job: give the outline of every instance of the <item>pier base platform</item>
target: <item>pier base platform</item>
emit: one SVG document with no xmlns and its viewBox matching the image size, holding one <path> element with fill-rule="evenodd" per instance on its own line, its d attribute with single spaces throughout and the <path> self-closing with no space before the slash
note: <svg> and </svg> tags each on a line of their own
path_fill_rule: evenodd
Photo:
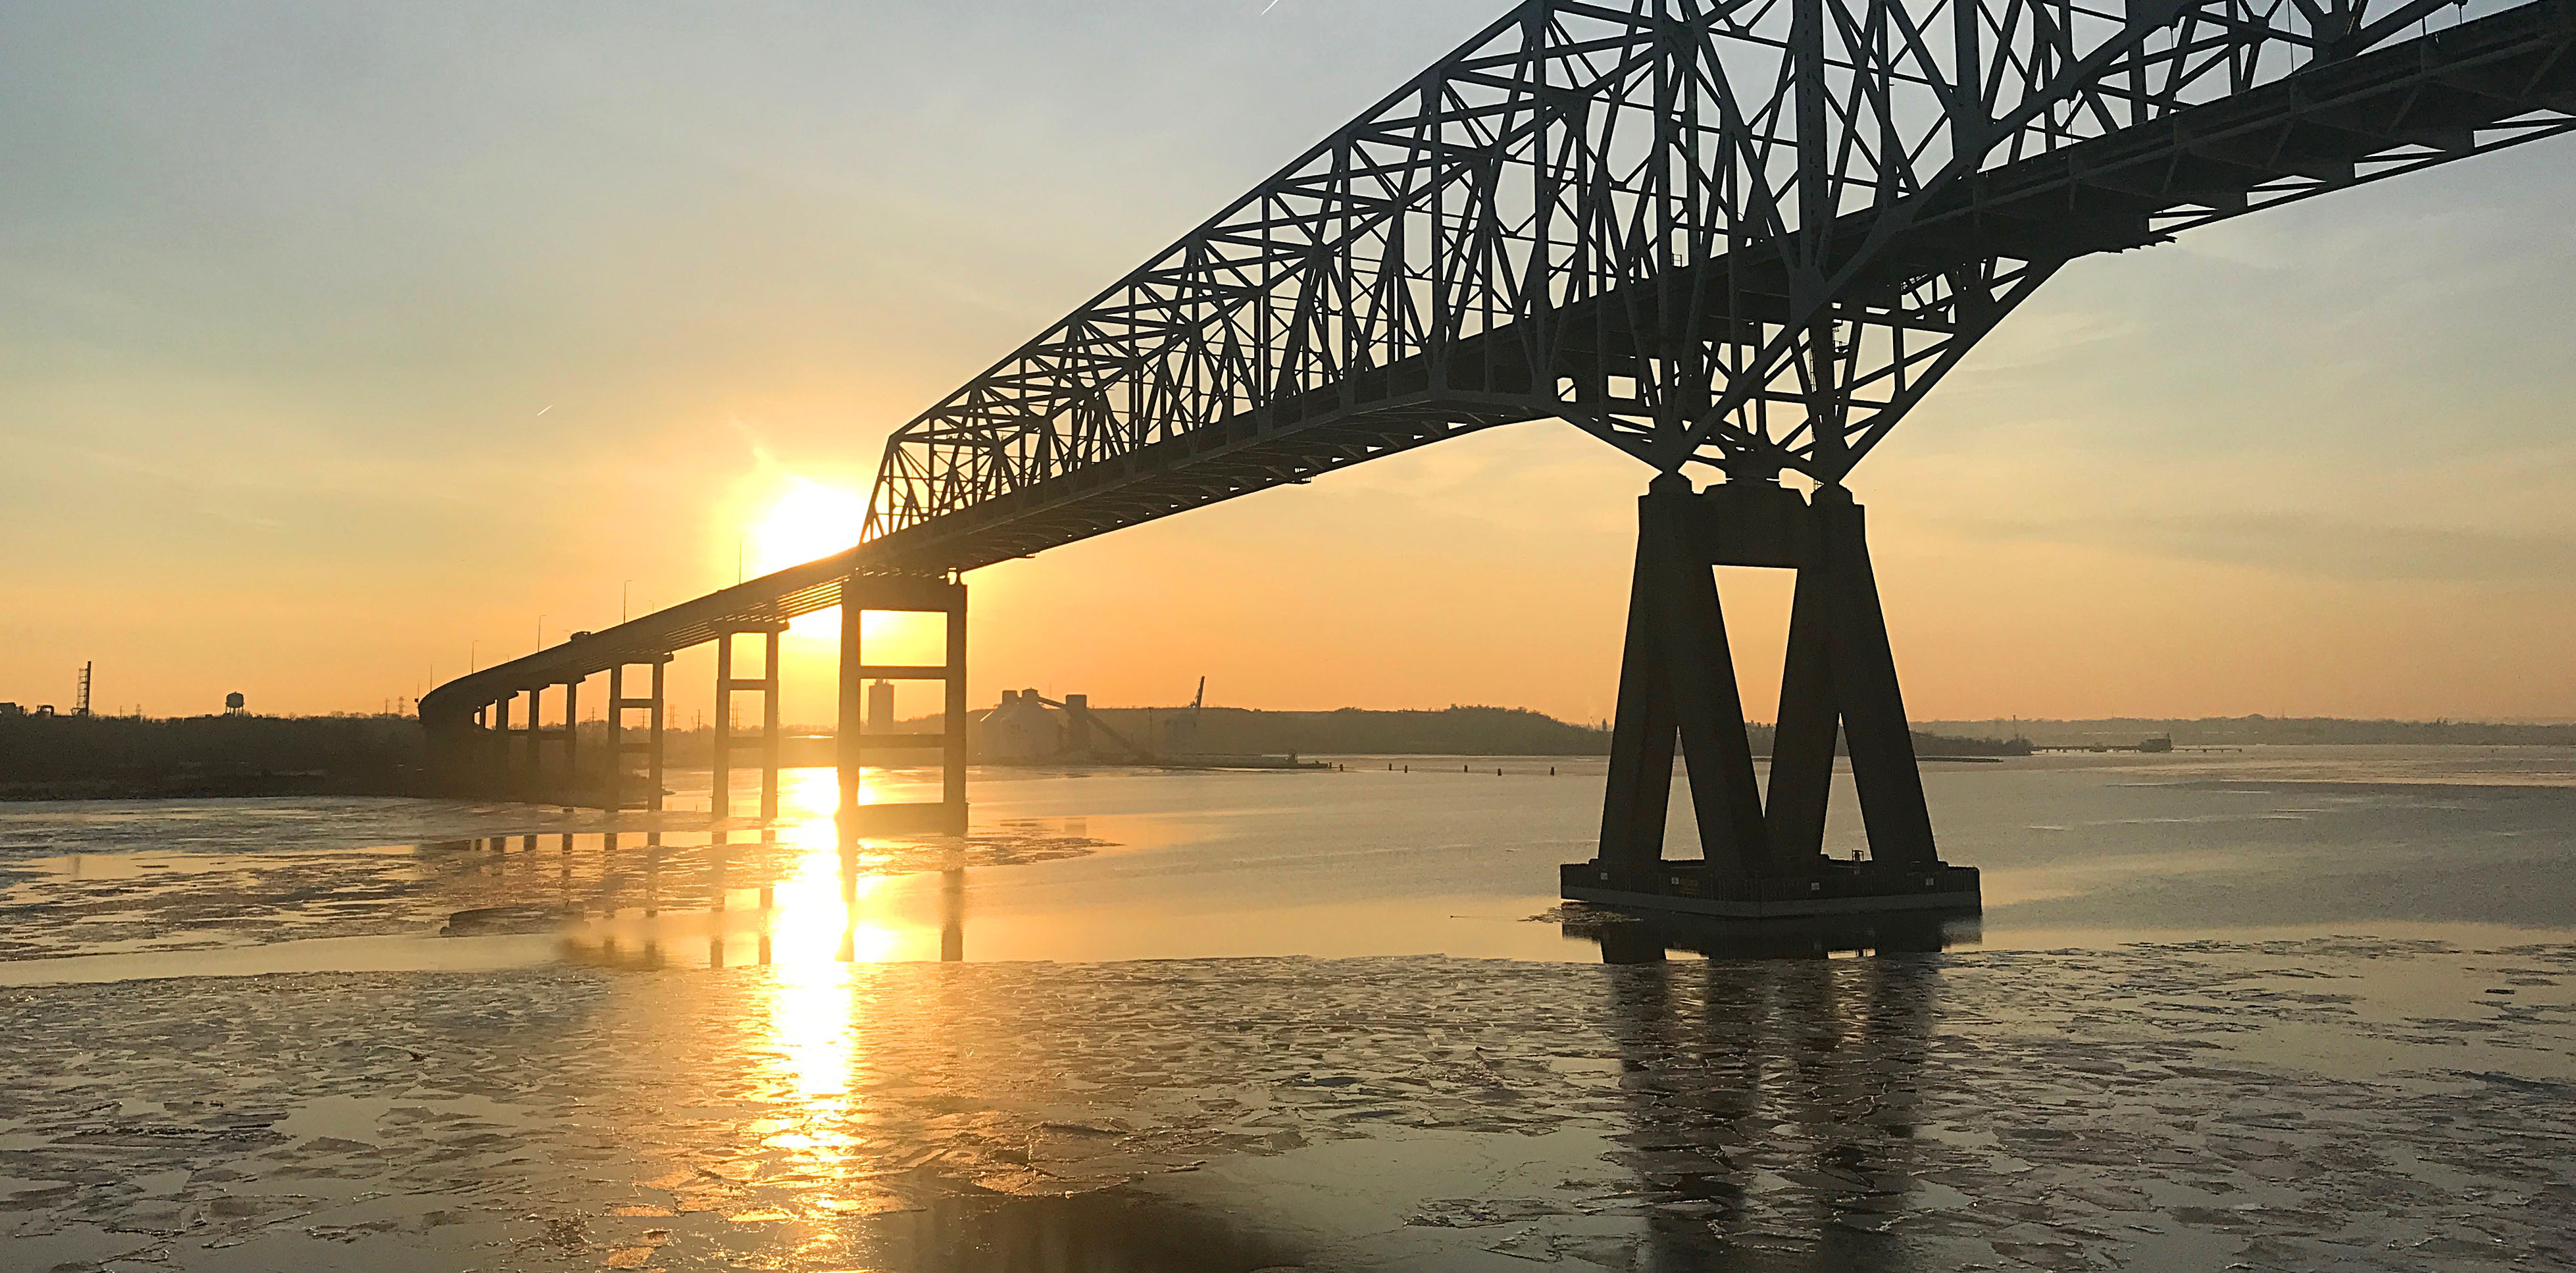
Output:
<svg viewBox="0 0 2576 1273">
<path fill-rule="evenodd" d="M 1822 959 L 1844 954 L 1937 953 L 1958 945 L 1976 945 L 1982 937 L 1981 917 L 1974 910 L 1927 910 L 1745 920 L 1683 913 L 1580 904 L 1560 910 L 1559 921 L 1565 936 L 1598 942 L 1605 964 L 1657 963 L 1676 950 L 1729 959 Z"/>
<path fill-rule="evenodd" d="M 1735 919 L 1801 918 L 1906 911 L 1974 912 L 1982 909 L 1978 869 L 1937 862 L 1922 864 L 1818 861 L 1818 872 L 1777 877 L 1757 877 L 1713 869 L 1709 863 L 1684 860 L 1657 862 L 1652 878 L 1622 880 L 1598 861 L 1561 865 L 1561 895 L 1567 899 L 1625 908 Z"/>
</svg>

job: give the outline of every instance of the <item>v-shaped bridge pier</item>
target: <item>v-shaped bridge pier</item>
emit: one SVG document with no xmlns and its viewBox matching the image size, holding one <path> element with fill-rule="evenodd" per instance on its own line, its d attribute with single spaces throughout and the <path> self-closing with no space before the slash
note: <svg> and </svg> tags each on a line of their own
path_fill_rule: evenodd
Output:
<svg viewBox="0 0 2576 1273">
<path fill-rule="evenodd" d="M 1638 546 L 1597 859 L 1561 868 L 1567 898 L 1736 918 L 1802 917 L 1888 910 L 1973 909 L 1980 902 L 1977 872 L 1939 860 L 1867 547 L 1862 508 L 1840 487 L 1821 488 L 1813 500 L 1773 483 L 1729 482 L 1694 493 L 1678 475 L 1665 475 L 1640 500 Z M 1765 796 L 1759 784 L 1713 566 L 1780 568 L 1797 574 Z M 1824 829 L 1839 737 L 1846 740 L 1870 850 L 1867 860 L 1835 862 L 1824 851 Z M 1677 743 L 1702 852 L 1698 859 L 1667 860 L 1664 852 Z"/>
</svg>

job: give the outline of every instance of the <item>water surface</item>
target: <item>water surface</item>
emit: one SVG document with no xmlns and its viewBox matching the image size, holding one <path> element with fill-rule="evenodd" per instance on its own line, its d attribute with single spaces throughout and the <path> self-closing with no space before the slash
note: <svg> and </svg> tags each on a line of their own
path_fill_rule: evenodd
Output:
<svg viewBox="0 0 2576 1273">
<path fill-rule="evenodd" d="M 704 772 L 680 774 L 670 814 L 647 816 L 424 801 L 302 800 L 0 806 L 0 904 L 0 960 L 104 956 L 82 964 L 0 967 L 0 981 L 297 970 L 485 967 L 560 959 L 669 967 L 802 959 L 1058 960 L 1423 954 L 1524 959 L 1598 959 L 1594 930 L 1552 922 L 1556 865 L 1591 856 L 1602 776 L 1598 759 L 1342 758 L 1333 772 L 978 769 L 970 837 L 840 842 L 829 816 L 837 794 L 831 770 L 789 771 L 780 822 L 709 825 Z M 2487 938 L 2515 930 L 2562 932 L 2576 920 L 2576 756 L 2554 748 L 2266 748 L 2209 755 L 2044 757 L 1930 767 L 1926 778 L 1945 857 L 1983 869 L 1986 913 L 1946 940 L 1993 950 L 2093 946 L 2167 937 L 2353 934 Z M 1863 849 L 1845 780 L 1828 847 L 1839 856 Z M 927 774 L 870 772 L 870 798 L 913 798 Z M 1685 790 L 1678 785 L 1669 853 L 1693 854 Z M 206 947 L 278 946 L 205 959 Z"/>
<path fill-rule="evenodd" d="M 351 800 L 0 807 L 0 1268 L 872 1270 L 906 1273 L 1611 1270 L 2515 1269 L 2576 1264 L 2576 776 L 2563 752 L 2453 749 L 2273 749 L 2201 757 L 2057 757 L 1935 769 L 1927 776 L 1946 855 L 1985 869 L 1988 908 L 1978 925 L 1817 945 L 1783 960 L 1557 905 L 1555 865 L 1588 856 L 1602 777 L 1597 760 L 1346 758 L 1336 772 L 978 771 L 972 835 L 840 842 L 828 772 L 793 773 L 779 823 L 710 825 L 701 775 L 661 820 L 505 805 Z M 909 798 L 925 775 L 870 774 L 872 798 Z"/>
</svg>

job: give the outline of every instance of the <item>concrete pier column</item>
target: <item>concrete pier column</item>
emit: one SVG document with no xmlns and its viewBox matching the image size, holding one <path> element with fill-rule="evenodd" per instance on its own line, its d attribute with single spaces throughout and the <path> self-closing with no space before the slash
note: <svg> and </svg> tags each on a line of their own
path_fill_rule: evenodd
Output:
<svg viewBox="0 0 2576 1273">
<path fill-rule="evenodd" d="M 1598 859 L 1621 887 L 1638 888 L 1647 886 L 1662 860 L 1669 807 L 1676 729 L 1671 699 L 1661 674 L 1657 614 L 1661 571 L 1650 562 L 1642 534 L 1635 565 L 1611 741 Z"/>
<path fill-rule="evenodd" d="M 1603 863 L 1622 879 L 1650 878 L 1660 862 L 1675 735 L 1686 757 L 1685 773 L 1707 860 L 1741 875 L 1767 874 L 1768 836 L 1711 561 L 1694 524 L 1700 501 L 1678 475 L 1665 475 L 1639 501 L 1640 528 L 1619 707 L 1623 716 L 1613 735 L 1611 798 L 1604 805 Z"/>
<path fill-rule="evenodd" d="M 625 665 L 622 660 L 608 669 L 608 709 L 605 719 L 605 744 L 609 760 L 603 783 L 602 805 L 613 815 L 624 808 L 624 774 L 626 749 L 623 737 L 623 718 L 625 709 L 624 680 Z"/>
<path fill-rule="evenodd" d="M 508 785 L 510 767 L 511 727 L 510 721 L 514 695 L 506 695 L 487 707 L 488 728 L 478 785 L 484 793 L 497 794 L 505 792 Z"/>
<path fill-rule="evenodd" d="M 663 810 L 665 790 L 665 729 L 669 712 L 666 697 L 666 668 L 671 656 L 665 653 L 653 662 L 651 676 L 651 721 L 647 746 L 647 808 L 657 814 Z"/>
<path fill-rule="evenodd" d="M 563 772 L 557 795 L 559 802 L 567 804 L 579 803 L 581 776 L 578 765 L 579 680 L 569 680 L 563 684 L 564 716 L 561 738 L 561 753 Z"/>
<path fill-rule="evenodd" d="M 965 586 L 953 583 L 946 614 L 943 770 L 942 803 L 956 834 L 963 834 L 967 825 L 966 769 L 968 761 L 967 604 Z"/>
<path fill-rule="evenodd" d="M 521 731 L 523 745 L 518 782 L 519 799 L 531 801 L 539 799 L 542 782 L 542 733 L 543 697 L 540 687 L 530 687 L 524 691 L 528 698 L 526 721 Z"/>
<path fill-rule="evenodd" d="M 1615 889 L 1663 892 L 1665 822 L 1676 747 L 1684 761 L 1706 866 L 1702 887 L 1763 887 L 1759 881 L 1810 877 L 1823 869 L 1822 842 L 1838 734 L 1847 744 L 1872 857 L 1880 861 L 1933 865 L 1939 863 L 1866 545 L 1860 506 L 1840 487 L 1819 488 L 1812 502 L 1774 483 L 1736 479 L 1695 493 L 1678 475 L 1664 475 L 1641 500 L 1639 541 L 1596 871 Z M 1797 574 L 1766 803 L 1755 776 L 1712 566 L 1792 568 Z"/>
<path fill-rule="evenodd" d="M 1842 487 L 1819 489 L 1813 502 L 1821 570 L 1829 586 L 1834 691 L 1872 857 L 1884 861 L 1928 864 L 1938 860 L 1925 796 L 1867 546 L 1863 510 Z"/>
<path fill-rule="evenodd" d="M 712 715 L 710 815 L 721 820 L 730 816 L 731 686 L 733 682 L 733 632 L 726 632 L 716 638 L 715 696 Z"/>
<path fill-rule="evenodd" d="M 649 668 L 649 695 L 641 697 L 630 696 L 626 690 L 628 669 L 638 664 L 623 658 L 609 669 L 609 708 L 606 719 L 609 761 L 604 804 L 614 812 L 630 806 L 628 756 L 643 755 L 646 787 L 643 807 L 658 813 L 662 806 L 662 761 L 665 668 L 671 656 L 666 654 L 641 662 Z M 641 725 L 644 738 L 628 739 L 628 731 L 637 727 L 627 720 L 629 712 L 649 713 Z"/>
<path fill-rule="evenodd" d="M 763 721 L 758 748 L 762 766 L 761 816 L 764 820 L 776 817 L 780 750 L 780 639 L 787 626 L 783 621 L 741 624 L 717 639 L 716 715 L 712 811 L 719 818 L 730 816 L 731 752 L 736 740 L 731 726 L 732 696 L 743 691 L 764 694 Z M 765 665 L 759 678 L 735 676 L 734 637 L 751 631 L 765 634 Z"/>
<path fill-rule="evenodd" d="M 836 704 L 835 757 L 838 793 L 836 806 L 845 841 L 853 826 L 852 812 L 858 807 L 862 784 L 866 732 L 880 724 L 865 717 L 865 689 L 863 635 L 865 608 L 845 585 L 842 599 Z"/>
<path fill-rule="evenodd" d="M 781 675 L 780 659 L 782 629 L 774 628 L 765 633 L 765 653 L 762 682 L 764 713 L 761 749 L 762 764 L 761 817 L 764 822 L 773 821 L 778 815 L 780 797 L 780 769 L 782 740 Z"/>
<path fill-rule="evenodd" d="M 966 773 L 967 755 L 965 585 L 944 576 L 896 574 L 854 574 L 843 580 L 836 758 L 841 784 L 840 814 L 844 843 L 865 832 L 939 832 L 961 835 L 967 826 Z M 864 617 L 868 611 L 935 613 L 944 616 L 944 655 L 940 663 L 903 665 L 868 663 L 862 644 Z M 941 798 L 934 802 L 859 804 L 859 790 L 869 754 L 882 751 L 917 752 L 937 748 L 942 766 Z M 881 687 L 889 703 L 880 721 L 868 713 L 872 681 L 942 681 L 944 688 L 944 724 L 939 734 L 907 733 L 892 730 L 891 687 Z"/>
</svg>

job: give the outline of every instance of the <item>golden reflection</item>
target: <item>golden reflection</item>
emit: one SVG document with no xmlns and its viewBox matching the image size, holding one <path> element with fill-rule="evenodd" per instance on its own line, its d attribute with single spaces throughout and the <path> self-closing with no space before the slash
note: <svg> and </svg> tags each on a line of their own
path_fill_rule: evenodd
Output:
<svg viewBox="0 0 2576 1273">
<path fill-rule="evenodd" d="M 781 807 L 790 814 L 774 828 L 775 844 L 785 855 L 785 870 L 765 893 L 764 943 L 774 978 L 763 1015 L 745 1024 L 762 1036 L 756 1049 L 784 1106 L 760 1128 L 763 1146 L 783 1156 L 782 1174 L 823 1181 L 858 1193 L 819 1199 L 815 1204 L 828 1211 L 874 1211 L 889 1203 L 864 1185 L 852 1160 L 866 1149 L 867 1101 L 853 1090 L 871 1008 L 866 986 L 853 965 L 893 958 L 900 942 L 897 929 L 868 917 L 884 877 L 865 872 L 873 855 L 865 841 L 840 836 L 834 816 L 839 792 L 830 770 L 792 773 Z"/>
<path fill-rule="evenodd" d="M 838 801 L 837 773 L 828 768 L 789 771 L 782 792 L 782 821 L 774 829 L 778 845 L 792 855 L 787 875 L 775 885 L 765 927 L 772 940 L 773 961 L 784 969 L 855 962 L 879 962 L 893 957 L 900 941 L 896 929 L 867 919 L 867 900 L 880 886 L 882 877 L 862 872 L 884 855 L 869 852 L 866 840 L 842 840 L 834 815 Z M 870 799 L 863 785 L 861 801 Z"/>
<path fill-rule="evenodd" d="M 565 934 L 566 958 L 621 967 L 660 966 L 668 952 L 704 950 L 703 967 L 776 966 L 795 984 L 812 972 L 847 963 L 959 957 L 963 879 L 948 878 L 934 936 L 928 890 L 893 872 L 899 858 L 918 855 L 919 845 L 841 837 L 836 816 L 838 786 L 832 769 L 789 770 L 782 776 L 781 817 L 770 829 L 719 829 L 704 833 L 653 832 L 619 887 L 618 903 Z M 603 838 L 603 861 L 615 857 Z"/>
</svg>

